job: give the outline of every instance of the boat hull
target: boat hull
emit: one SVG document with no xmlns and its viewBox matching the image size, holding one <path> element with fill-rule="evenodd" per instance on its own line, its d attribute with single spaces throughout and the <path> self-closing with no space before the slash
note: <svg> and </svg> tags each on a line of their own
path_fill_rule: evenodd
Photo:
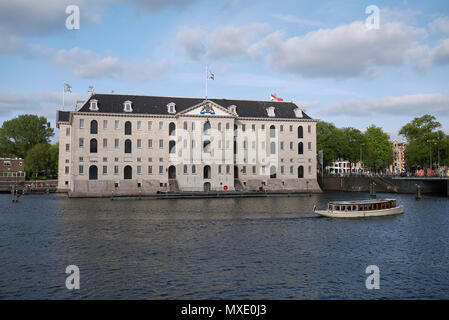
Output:
<svg viewBox="0 0 449 320">
<path fill-rule="evenodd" d="M 362 211 L 342 211 L 336 212 L 338 211 L 320 210 L 315 210 L 315 213 L 322 216 L 334 218 L 355 218 L 374 217 L 394 215 L 401 214 L 403 213 L 403 206 L 397 206 L 392 208 L 376 210 Z"/>
</svg>

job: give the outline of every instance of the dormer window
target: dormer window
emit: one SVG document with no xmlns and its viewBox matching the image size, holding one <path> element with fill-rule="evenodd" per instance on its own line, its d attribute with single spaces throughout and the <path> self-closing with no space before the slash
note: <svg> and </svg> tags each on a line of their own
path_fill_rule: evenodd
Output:
<svg viewBox="0 0 449 320">
<path fill-rule="evenodd" d="M 300 108 L 296 108 L 294 109 L 295 115 L 297 118 L 302 118 L 303 116 L 302 110 Z"/>
<path fill-rule="evenodd" d="M 267 111 L 268 117 L 275 117 L 275 108 L 272 106 L 271 106 L 267 108 Z"/>
<path fill-rule="evenodd" d="M 168 113 L 173 114 L 177 113 L 176 112 L 176 110 L 175 103 L 171 102 L 168 104 L 167 105 L 167 109 Z"/>
<path fill-rule="evenodd" d="M 238 108 L 234 105 L 232 105 L 228 107 L 229 112 L 236 114 L 236 108 Z"/>
<path fill-rule="evenodd" d="M 132 106 L 132 102 L 130 101 L 125 101 L 124 104 L 124 112 L 131 112 L 133 111 Z"/>
<path fill-rule="evenodd" d="M 90 105 L 89 109 L 92 111 L 98 111 L 98 101 L 96 99 L 92 99 L 91 101 L 90 99 Z"/>
</svg>

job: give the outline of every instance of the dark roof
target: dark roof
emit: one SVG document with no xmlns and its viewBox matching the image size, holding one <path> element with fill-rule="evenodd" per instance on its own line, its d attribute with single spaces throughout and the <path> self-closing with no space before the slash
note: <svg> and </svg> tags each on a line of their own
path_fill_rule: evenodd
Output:
<svg viewBox="0 0 449 320">
<path fill-rule="evenodd" d="M 176 112 L 178 113 L 202 102 L 205 98 L 166 97 L 160 96 L 126 95 L 114 94 L 93 94 L 79 111 L 80 112 L 122 113 L 126 113 L 123 110 L 123 103 L 128 100 L 132 102 L 133 114 L 154 114 L 167 115 L 167 104 L 173 101 L 176 105 Z M 232 105 L 237 105 L 237 113 L 239 117 L 245 117 L 268 118 L 266 108 L 270 106 L 275 106 L 275 118 L 288 118 L 297 119 L 293 110 L 299 106 L 291 102 L 260 101 L 250 100 L 237 100 L 208 98 L 208 99 L 226 108 Z M 99 111 L 93 111 L 89 110 L 89 102 L 92 98 L 98 100 L 98 105 Z M 303 119 L 311 119 L 308 115 L 303 112 Z"/>
<path fill-rule="evenodd" d="M 56 123 L 57 122 L 69 122 L 70 114 L 70 112 L 68 111 L 57 111 Z"/>
</svg>

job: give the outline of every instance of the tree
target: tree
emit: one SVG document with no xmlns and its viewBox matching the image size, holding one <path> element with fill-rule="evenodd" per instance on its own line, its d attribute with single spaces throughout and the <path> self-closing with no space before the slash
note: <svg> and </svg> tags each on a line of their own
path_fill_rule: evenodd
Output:
<svg viewBox="0 0 449 320">
<path fill-rule="evenodd" d="M 345 144 L 347 144 L 347 149 L 344 158 L 350 162 L 350 168 L 352 168 L 352 163 L 356 163 L 356 162 L 360 161 L 360 149 L 361 145 L 365 144 L 365 137 L 363 133 L 359 130 L 351 127 L 347 127 L 342 129 L 342 133 L 345 139 Z M 352 174 L 352 169 L 351 172 Z"/>
<path fill-rule="evenodd" d="M 39 172 L 48 169 L 50 165 L 50 144 L 46 143 L 41 143 L 36 145 L 31 149 L 29 150 L 25 159 L 25 169 L 29 176 L 33 174 L 37 177 Z"/>
<path fill-rule="evenodd" d="M 317 146 L 318 150 L 323 150 L 323 158 L 324 166 L 328 165 L 330 162 L 335 160 L 339 158 L 344 158 L 348 152 L 349 146 L 347 141 L 341 129 L 336 128 L 334 124 L 321 121 L 317 123 Z"/>
<path fill-rule="evenodd" d="M 59 151 L 59 143 L 57 143 L 52 145 L 51 145 L 49 149 L 50 156 L 49 163 L 49 169 L 56 174 L 58 173 L 58 169 Z"/>
<path fill-rule="evenodd" d="M 407 140 L 406 153 L 407 157 L 407 161 L 410 166 L 416 166 L 429 167 L 431 153 L 435 163 L 438 159 L 438 151 L 440 151 L 440 159 L 442 159 L 444 163 L 447 163 L 447 159 L 449 155 L 449 143 L 448 137 L 442 130 L 438 130 L 441 126 L 434 116 L 426 114 L 425 116 L 415 118 L 409 123 L 403 126 L 399 132 L 399 134 L 404 136 Z"/>
<path fill-rule="evenodd" d="M 45 117 L 39 117 L 35 115 L 21 115 L 11 120 L 5 121 L 0 129 L 0 156 L 7 157 L 16 157 L 25 158 L 29 150 L 38 144 L 45 143 L 49 143 L 50 139 L 54 134 L 50 124 Z"/>
<path fill-rule="evenodd" d="M 366 142 L 366 146 L 364 154 L 364 159 L 363 161 L 366 166 L 374 170 L 384 168 L 391 164 L 393 159 L 393 148 L 388 133 L 383 132 L 382 128 L 373 125 L 368 127 L 364 134 Z"/>
</svg>

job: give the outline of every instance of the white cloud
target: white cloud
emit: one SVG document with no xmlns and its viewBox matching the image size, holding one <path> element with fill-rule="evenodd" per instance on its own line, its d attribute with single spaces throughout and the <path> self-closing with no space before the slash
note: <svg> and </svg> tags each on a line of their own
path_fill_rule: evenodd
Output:
<svg viewBox="0 0 449 320">
<path fill-rule="evenodd" d="M 264 46 L 267 50 L 270 64 L 280 71 L 297 73 L 307 77 L 330 77 L 339 78 L 363 76 L 370 77 L 379 72 L 379 67 L 404 64 L 407 60 L 407 52 L 416 46 L 416 41 L 426 36 L 425 30 L 407 26 L 402 23 L 388 23 L 382 24 L 380 30 L 368 29 L 363 22 L 354 22 L 354 23 L 337 27 L 333 29 L 322 29 L 308 33 L 301 37 L 293 37 L 283 40 L 280 32 L 273 33 L 264 40 Z"/>
<path fill-rule="evenodd" d="M 430 30 L 435 33 L 440 33 L 449 34 L 449 17 L 445 16 L 443 16 L 436 18 L 436 19 L 429 23 Z"/>
<path fill-rule="evenodd" d="M 194 60 L 199 60 L 204 56 L 206 52 L 206 48 L 203 42 L 206 33 L 203 29 L 199 28 L 182 28 L 178 33 L 176 38 L 178 43 L 182 46 L 184 51 L 187 56 Z"/>
<path fill-rule="evenodd" d="M 417 94 L 393 97 L 391 96 L 368 100 L 357 100 L 353 99 L 345 101 L 323 109 L 319 112 L 321 115 L 332 116 L 378 117 L 380 115 L 400 116 L 407 115 L 421 115 L 425 113 L 430 113 L 439 116 L 449 116 L 449 95 L 437 93 L 431 94 Z"/>
<path fill-rule="evenodd" d="M 306 19 L 301 18 L 294 15 L 286 14 L 272 14 L 272 17 L 288 23 L 292 23 L 300 25 L 310 26 L 314 27 L 318 27 L 322 25 L 323 24 L 319 21 L 312 20 Z"/>
</svg>

